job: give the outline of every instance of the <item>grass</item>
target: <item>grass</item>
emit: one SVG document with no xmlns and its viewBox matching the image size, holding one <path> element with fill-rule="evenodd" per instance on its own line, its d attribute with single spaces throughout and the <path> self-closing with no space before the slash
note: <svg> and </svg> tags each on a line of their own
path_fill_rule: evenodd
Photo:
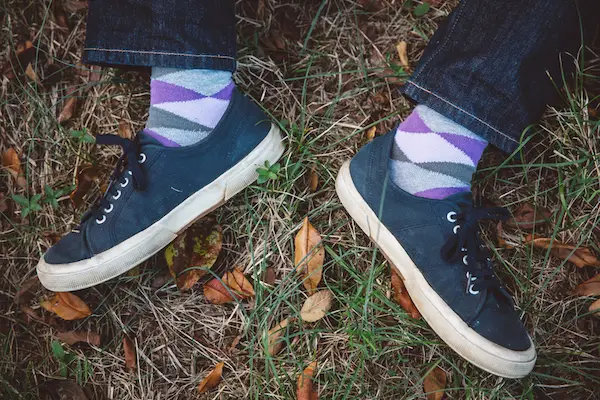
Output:
<svg viewBox="0 0 600 400">
<path fill-rule="evenodd" d="M 317 386 L 321 399 L 358 399 L 423 398 L 423 376 L 436 365 L 448 373 L 447 397 L 454 399 L 594 399 L 599 382 L 598 320 L 586 311 L 591 300 L 572 297 L 573 287 L 595 274 L 518 243 L 513 249 L 496 248 L 492 226 L 484 231 L 496 257 L 496 270 L 513 292 L 540 354 L 535 371 L 523 380 L 505 380 L 476 369 L 451 351 L 422 321 L 412 319 L 390 299 L 389 268 L 385 260 L 348 217 L 334 193 L 334 179 L 341 164 L 367 142 L 366 131 L 373 125 L 381 135 L 412 108 L 373 61 L 374 53 L 393 60 L 397 41 L 408 41 L 410 62 L 415 65 L 438 21 L 451 10 L 451 1 L 419 17 L 395 2 L 385 2 L 382 11 L 368 11 L 353 1 L 265 2 L 264 15 L 258 16 L 253 2 L 238 3 L 239 70 L 235 76 L 239 86 L 263 106 L 284 129 L 287 149 L 276 180 L 255 184 L 214 213 L 224 229 L 224 249 L 217 263 L 221 267 L 240 266 L 255 282 L 256 299 L 241 304 L 218 306 L 205 302 L 200 288 L 181 294 L 165 274 L 165 261 L 160 253 L 131 274 L 77 293 L 93 308 L 93 315 L 84 321 L 60 322 L 58 328 L 46 322 L 29 322 L 12 299 L 22 283 L 35 274 L 34 267 L 55 233 L 69 232 L 85 209 L 74 210 L 63 196 L 57 209 L 48 204 L 21 219 L 18 205 L 0 216 L 0 262 L 3 278 L 0 282 L 0 385 L 3 399 L 39 399 L 47 380 L 60 377 L 61 363 L 52 355 L 52 332 L 74 329 L 98 331 L 103 339 L 101 347 L 63 345 L 85 372 L 69 374 L 84 387 L 90 398 L 109 399 L 207 398 L 294 399 L 297 374 L 312 360 L 319 360 Z M 21 154 L 28 184 L 26 190 L 15 186 L 7 171 L 0 171 L 0 193 L 30 197 L 44 192 L 46 184 L 55 189 L 74 185 L 77 172 L 85 163 L 95 162 L 108 174 L 118 155 L 116 149 L 98 148 L 73 137 L 72 131 L 85 129 L 92 134 L 113 133 L 123 120 L 136 131 L 144 127 L 149 99 L 148 74 L 105 69 L 99 82 L 91 82 L 79 65 L 84 29 L 84 12 L 69 13 L 70 33 L 62 34 L 51 17 L 51 1 L 6 0 L 2 6 L 0 60 L 7 60 L 17 41 L 29 37 L 38 49 L 38 72 L 43 75 L 49 62 L 57 66 L 61 78 L 46 90 L 28 81 L 2 80 L 0 105 L 2 150 L 14 146 Z M 555 226 L 539 234 L 599 250 L 598 209 L 599 178 L 598 122 L 590 119 L 588 105 L 596 101 L 585 89 L 597 84 L 599 59 L 593 52 L 577 75 L 581 78 L 564 93 L 561 106 L 549 109 L 540 125 L 532 127 L 533 137 L 508 159 L 494 148 L 486 151 L 475 184 L 475 192 L 512 210 L 526 201 L 552 210 Z M 297 316 L 306 296 L 293 266 L 293 238 L 306 215 L 324 238 L 326 261 L 322 286 L 334 292 L 335 304 L 327 318 L 313 324 L 292 323 L 284 335 L 285 347 L 275 358 L 266 353 L 266 332 L 284 318 Z M 225 362 L 224 380 L 217 390 L 199 397 L 194 388 L 219 360 Z M 138 354 L 138 368 L 130 373 L 125 369 L 122 340 L 125 333 L 134 340 Z M 76 115 L 62 127 L 55 121 L 65 99 L 73 95 L 81 97 Z M 267 267 L 275 270 L 278 278 L 272 287 L 260 281 Z M 320 178 L 316 193 L 309 189 L 312 170 Z M 95 184 L 86 201 L 91 202 L 102 190 Z M 88 90 L 67 95 L 68 87 Z M 231 351 L 231 343 L 239 336 L 239 345 Z M 29 305 L 41 313 L 35 299 Z M 49 294 L 39 289 L 37 297 Z"/>
</svg>

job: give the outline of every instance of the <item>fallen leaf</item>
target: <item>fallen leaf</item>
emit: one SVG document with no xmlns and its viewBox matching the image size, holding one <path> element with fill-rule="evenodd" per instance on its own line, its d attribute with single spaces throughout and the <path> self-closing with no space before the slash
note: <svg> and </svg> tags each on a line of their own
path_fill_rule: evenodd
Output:
<svg viewBox="0 0 600 400">
<path fill-rule="evenodd" d="M 406 74 L 406 78 L 401 78 L 396 71 L 395 72 L 396 67 L 400 67 L 399 61 L 392 59 L 388 62 L 379 52 L 374 52 L 370 58 L 370 65 L 373 67 L 375 74 L 381 78 L 385 79 L 388 84 L 395 85 L 403 85 L 407 77 L 408 79 L 408 74 Z"/>
<path fill-rule="evenodd" d="M 578 247 L 553 240 L 549 238 L 534 237 L 534 235 L 528 235 L 525 239 L 524 243 L 532 243 L 536 248 L 546 249 L 550 248 L 550 253 L 555 256 L 561 259 L 565 259 L 571 262 L 580 268 L 588 266 L 600 267 L 600 263 L 596 257 L 588 247 Z"/>
<path fill-rule="evenodd" d="M 29 307 L 21 304 L 20 308 L 23 313 L 30 319 L 25 321 L 28 323 L 32 320 L 40 321 L 41 322 L 49 324 L 47 325 L 56 326 L 57 324 L 56 319 L 52 316 L 45 316 L 43 317 L 39 315 L 36 311 Z"/>
<path fill-rule="evenodd" d="M 231 353 L 235 352 L 238 345 L 242 338 L 242 335 L 237 335 L 233 340 L 230 346 L 229 347 L 228 352 Z"/>
<path fill-rule="evenodd" d="M 275 284 L 276 280 L 276 274 L 274 268 L 270 267 L 267 267 L 264 273 L 262 281 L 267 284 L 271 286 Z"/>
<path fill-rule="evenodd" d="M 52 380 L 43 383 L 40 387 L 40 392 L 42 395 L 44 400 L 88 400 L 88 397 L 83 388 L 73 381 L 67 380 Z"/>
<path fill-rule="evenodd" d="M 27 303 L 35 296 L 35 292 L 40 288 L 40 283 L 37 275 L 24 282 L 15 296 L 14 301 L 17 304 L 23 304 Z"/>
<path fill-rule="evenodd" d="M 310 179 L 310 191 L 314 194 L 317 190 L 319 182 L 319 177 L 316 171 L 316 169 L 314 166 L 311 170 Z"/>
<path fill-rule="evenodd" d="M 270 356 L 274 356 L 279 353 L 283 346 L 284 342 L 285 341 L 281 340 L 283 334 L 284 334 L 289 323 L 293 321 L 293 319 L 287 318 L 280 322 L 274 327 L 268 331 L 268 347 L 267 351 Z"/>
<path fill-rule="evenodd" d="M 123 345 L 125 361 L 126 366 L 130 371 L 135 369 L 136 365 L 136 350 L 135 345 L 131 339 L 126 335 L 123 338 Z"/>
<path fill-rule="evenodd" d="M 61 124 L 71 119 L 75 113 L 77 105 L 78 98 L 72 95 L 67 99 L 63 108 L 58 117 L 58 123 Z"/>
<path fill-rule="evenodd" d="M 592 303 L 589 307 L 589 312 L 594 313 L 595 316 L 600 317 L 600 299 L 598 299 Z"/>
<path fill-rule="evenodd" d="M 40 302 L 40 306 L 49 311 L 56 314 L 64 320 L 74 320 L 86 318 L 91 315 L 91 311 L 87 304 L 77 296 L 67 292 L 57 292 L 51 299 Z"/>
<path fill-rule="evenodd" d="M 3 74 L 9 79 L 12 79 L 25 73 L 28 67 L 33 61 L 36 54 L 36 51 L 31 41 L 27 40 L 17 43 L 15 54 L 5 65 L 2 69 Z"/>
<path fill-rule="evenodd" d="M 372 126 L 372 127 L 368 129 L 366 135 L 367 139 L 369 142 L 373 140 L 375 138 L 377 129 L 377 126 Z"/>
<path fill-rule="evenodd" d="M 229 287 L 237 296 L 243 299 L 253 297 L 255 293 L 252 285 L 244 275 L 243 272 L 236 268 L 232 271 L 226 272 L 223 278 L 223 283 Z"/>
<path fill-rule="evenodd" d="M 101 346 L 100 345 L 101 339 L 99 334 L 94 332 L 78 331 L 69 331 L 65 332 L 57 332 L 55 335 L 56 338 L 67 344 L 72 345 L 79 342 L 85 342 L 97 347 Z"/>
<path fill-rule="evenodd" d="M 39 78 L 32 65 L 33 64 L 28 64 L 25 71 L 25 75 L 30 78 L 30 79 L 36 83 L 40 84 L 41 82 Z"/>
<path fill-rule="evenodd" d="M 313 361 L 307 366 L 299 376 L 297 382 L 297 400 L 318 400 L 318 394 L 313 388 L 313 378 L 314 378 L 317 366 L 317 362 Z"/>
<path fill-rule="evenodd" d="M 169 270 L 177 285 L 180 291 L 188 290 L 199 280 L 205 276 L 215 263 L 222 248 L 222 227 L 216 223 L 215 218 L 203 218 L 188 228 L 184 233 L 180 235 L 169 245 L 165 251 L 165 257 Z"/>
<path fill-rule="evenodd" d="M 76 182 L 76 186 L 74 190 L 70 195 L 70 198 L 74 207 L 78 208 L 82 205 L 84 197 L 91 188 L 93 182 L 99 182 L 101 172 L 99 168 L 90 164 L 88 164 L 81 167 L 77 176 Z"/>
<path fill-rule="evenodd" d="M 295 263 L 297 272 L 303 276 L 303 283 L 309 294 L 309 295 L 314 293 L 322 277 L 322 269 L 324 261 L 325 252 L 321 242 L 322 240 L 318 232 L 312 225 L 306 217 L 301 228 L 295 238 Z"/>
<path fill-rule="evenodd" d="M 215 367 L 201 382 L 198 387 L 198 393 L 204 393 L 218 386 L 221 381 L 222 377 L 222 373 L 224 365 L 224 362 L 219 362 Z"/>
<path fill-rule="evenodd" d="M 323 318 L 330 309 L 332 305 L 333 297 L 332 293 L 328 290 L 321 290 L 307 298 L 300 312 L 300 316 L 303 321 L 310 322 L 315 322 Z"/>
<path fill-rule="evenodd" d="M 76 12 L 87 8 L 88 6 L 88 1 L 86 0 L 81 0 L 83 1 L 77 0 L 67 0 L 66 3 L 66 8 L 72 12 Z"/>
<path fill-rule="evenodd" d="M 133 137 L 133 133 L 132 130 L 130 126 L 127 122 L 123 121 L 122 120 L 119 124 L 118 129 L 118 135 L 123 138 L 130 139 L 130 141 Z"/>
<path fill-rule="evenodd" d="M 396 46 L 396 50 L 402 66 L 406 72 L 410 72 L 410 66 L 408 58 L 407 49 L 407 42 L 403 41 L 400 41 Z"/>
<path fill-rule="evenodd" d="M 529 203 L 524 203 L 515 210 L 511 219 L 506 222 L 506 226 L 513 228 L 518 228 L 528 230 L 536 229 L 546 224 L 550 221 L 551 213 L 544 208 L 540 207 L 535 208 L 534 206 Z"/>
<path fill-rule="evenodd" d="M 412 318 L 416 319 L 420 319 L 421 317 L 420 313 L 413 302 L 406 288 L 402 279 L 396 270 L 395 267 L 391 267 L 391 283 L 393 291 L 393 298 Z"/>
<path fill-rule="evenodd" d="M 211 303 L 217 305 L 229 303 L 235 300 L 228 289 L 224 286 L 220 279 L 215 278 L 204 284 L 203 290 L 205 298 Z"/>
<path fill-rule="evenodd" d="M 600 273 L 594 277 L 578 285 L 575 291 L 575 294 L 581 296 L 600 296 Z"/>
<path fill-rule="evenodd" d="M 425 378 L 423 383 L 425 392 L 427 396 L 428 400 L 440 400 L 443 398 L 447 380 L 445 372 L 440 368 L 436 366 L 429 372 Z"/>
<path fill-rule="evenodd" d="M 5 151 L 2 156 L 2 166 L 8 169 L 9 172 L 19 187 L 23 188 L 26 187 L 26 180 L 23 174 L 20 160 L 18 154 L 14 148 L 11 147 Z"/>
</svg>

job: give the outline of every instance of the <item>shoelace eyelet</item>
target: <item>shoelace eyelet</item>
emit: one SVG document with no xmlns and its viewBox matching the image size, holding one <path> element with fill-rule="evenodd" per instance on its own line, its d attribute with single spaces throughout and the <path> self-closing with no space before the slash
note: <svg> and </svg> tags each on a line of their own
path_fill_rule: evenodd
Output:
<svg viewBox="0 0 600 400">
<path fill-rule="evenodd" d="M 138 161 L 141 165 L 142 164 L 146 161 L 146 155 L 144 153 L 140 153 Z"/>
<path fill-rule="evenodd" d="M 464 265 L 468 265 L 468 259 L 467 261 L 468 256 L 466 255 L 465 255 L 462 260 Z"/>
<path fill-rule="evenodd" d="M 104 214 L 100 219 L 96 219 L 96 223 L 99 225 L 104 223 L 106 221 L 106 217 Z"/>
<path fill-rule="evenodd" d="M 449 212 L 448 211 L 447 217 L 446 217 L 448 221 L 453 223 L 457 221 L 456 214 L 457 216 L 457 213 L 453 211 Z"/>
<path fill-rule="evenodd" d="M 108 205 L 110 206 L 109 207 L 104 209 L 104 212 L 107 214 L 111 212 L 113 210 L 114 206 L 112 203 Z"/>
<path fill-rule="evenodd" d="M 114 200 L 118 200 L 121 196 L 122 192 L 119 190 L 117 190 L 117 194 L 112 196 L 112 197 Z"/>
<path fill-rule="evenodd" d="M 457 234 L 459 229 L 460 229 L 460 225 L 456 225 L 453 229 L 454 234 Z"/>
<path fill-rule="evenodd" d="M 120 186 L 124 188 L 125 187 L 127 186 L 129 182 L 129 178 L 125 177 L 125 179 L 124 177 L 125 181 L 120 183 Z"/>
</svg>

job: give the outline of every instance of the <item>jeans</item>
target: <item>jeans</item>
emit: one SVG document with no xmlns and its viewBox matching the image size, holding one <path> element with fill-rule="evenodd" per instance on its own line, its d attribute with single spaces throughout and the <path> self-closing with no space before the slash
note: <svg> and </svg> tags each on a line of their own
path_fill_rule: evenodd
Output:
<svg viewBox="0 0 600 400">
<path fill-rule="evenodd" d="M 590 7 L 582 15 L 598 15 L 596 1 L 552 0 L 463 0 L 433 36 L 413 75 L 404 87 L 404 93 L 418 103 L 426 105 L 476 133 L 504 151 L 510 152 L 517 148 L 526 128 L 539 120 L 546 106 L 554 100 L 563 81 L 563 75 L 573 69 L 575 56 L 581 44 L 580 9 Z M 84 61 L 91 64 L 149 66 L 235 70 L 235 21 L 233 0 L 90 0 Z M 564 54 L 562 65 L 558 57 Z"/>
</svg>

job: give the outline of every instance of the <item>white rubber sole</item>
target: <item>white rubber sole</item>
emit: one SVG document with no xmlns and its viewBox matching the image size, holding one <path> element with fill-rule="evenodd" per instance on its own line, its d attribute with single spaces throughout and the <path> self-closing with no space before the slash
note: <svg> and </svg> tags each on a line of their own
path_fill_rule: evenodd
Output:
<svg viewBox="0 0 600 400">
<path fill-rule="evenodd" d="M 447 304 L 429 284 L 403 248 L 390 231 L 383 225 L 355 187 L 350 174 L 349 161 L 342 166 L 336 180 L 336 191 L 343 205 L 354 220 L 382 251 L 392 265 L 399 272 L 414 303 L 424 318 L 435 332 L 456 352 L 471 363 L 484 370 L 496 375 L 508 378 L 520 378 L 529 374 L 535 365 L 536 353 L 532 341 L 530 348 L 524 351 L 516 351 L 505 348 L 483 337 L 467 325 Z"/>
<path fill-rule="evenodd" d="M 256 180 L 258 176 L 256 169 L 267 161 L 274 163 L 281 157 L 284 151 L 281 134 L 278 127 L 272 125 L 269 133 L 257 147 L 237 164 L 208 185 L 192 195 L 157 222 L 151 226 L 112 248 L 89 259 L 67 264 L 54 265 L 46 263 L 43 256 L 37 266 L 37 273 L 42 285 L 53 291 L 72 291 L 90 287 L 109 280 L 126 272 L 152 256 L 166 246 L 191 224 L 218 207 Z"/>
</svg>

